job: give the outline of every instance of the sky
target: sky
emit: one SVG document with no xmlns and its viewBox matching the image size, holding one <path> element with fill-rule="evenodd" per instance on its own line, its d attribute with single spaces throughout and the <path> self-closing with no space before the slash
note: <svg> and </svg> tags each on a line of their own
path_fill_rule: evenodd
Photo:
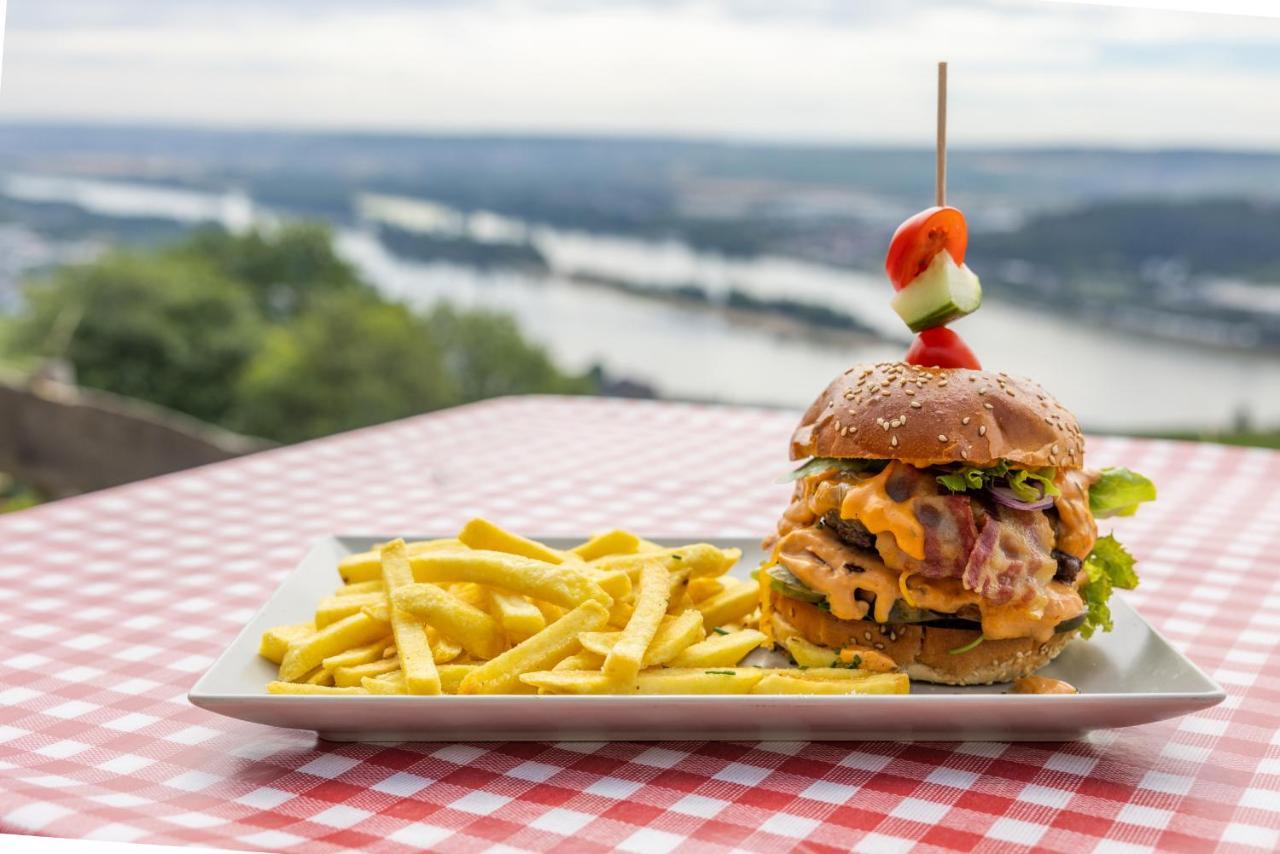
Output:
<svg viewBox="0 0 1280 854">
<path fill-rule="evenodd" d="M 797 142 L 931 145 L 933 138 L 935 61 L 950 61 L 950 138 L 953 144 L 1280 147 L 1280 20 L 1015 0 L 487 0 L 15 0 L 9 4 L 0 101 L 0 120 L 80 121 L 261 128 L 648 135 Z"/>
</svg>

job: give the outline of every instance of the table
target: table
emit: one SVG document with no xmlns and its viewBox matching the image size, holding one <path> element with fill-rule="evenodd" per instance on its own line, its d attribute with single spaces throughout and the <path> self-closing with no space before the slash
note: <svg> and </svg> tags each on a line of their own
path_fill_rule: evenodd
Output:
<svg viewBox="0 0 1280 854">
<path fill-rule="evenodd" d="M 1089 439 L 1090 464 L 1126 463 L 1158 480 L 1161 501 L 1113 527 L 1141 561 L 1142 588 L 1128 595 L 1150 620 L 1228 690 L 1228 701 L 1208 713 L 1063 744 L 731 743 L 338 744 L 214 716 L 188 705 L 186 691 L 315 539 L 329 533 L 449 532 L 477 513 L 529 532 L 563 535 L 622 524 L 656 537 L 759 535 L 769 530 L 786 499 L 786 443 L 795 413 L 665 403 L 514 397 L 441 412 L 97 493 L 0 518 L 0 618 L 6 649 L 0 660 L 0 830 L 87 838 L 318 852 L 355 848 L 383 851 L 574 848 L 642 851 L 810 848 L 895 851 L 919 842 L 943 848 L 1086 850 L 1105 840 L 1111 850 L 1276 848 L 1280 843 L 1280 454 L 1258 450 L 1112 438 Z"/>
</svg>

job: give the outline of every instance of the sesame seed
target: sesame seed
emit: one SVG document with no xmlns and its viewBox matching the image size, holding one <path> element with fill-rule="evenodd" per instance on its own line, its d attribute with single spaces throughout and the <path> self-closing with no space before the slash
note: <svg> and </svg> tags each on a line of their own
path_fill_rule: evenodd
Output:
<svg viewBox="0 0 1280 854">
<path fill-rule="evenodd" d="M 891 443 L 890 443 L 892 447 L 898 447 L 898 438 L 895 434 L 891 438 Z"/>
<path fill-rule="evenodd" d="M 907 422 L 907 414 L 902 414 L 904 415 L 899 416 L 898 420 L 900 425 L 905 425 Z"/>
<path fill-rule="evenodd" d="M 939 442 L 945 443 L 947 440 L 947 436 L 944 434 L 939 434 L 937 438 Z"/>
<path fill-rule="evenodd" d="M 905 394 L 909 396 L 914 396 L 915 394 L 915 390 L 908 388 L 905 390 Z"/>
<path fill-rule="evenodd" d="M 980 395 L 984 395 L 986 394 L 988 390 L 986 387 L 983 387 L 978 390 L 978 394 Z"/>
<path fill-rule="evenodd" d="M 856 426 L 851 426 L 849 429 L 850 434 L 855 433 L 858 431 L 858 427 Z"/>
<path fill-rule="evenodd" d="M 939 384 L 940 387 L 944 387 L 947 386 L 949 381 L 944 379 Z"/>
<path fill-rule="evenodd" d="M 993 410 L 994 408 L 992 404 L 988 403 L 984 403 L 983 406 L 988 410 Z"/>
<path fill-rule="evenodd" d="M 980 426 L 978 431 L 980 436 L 985 436 L 987 429 L 985 425 Z"/>
<path fill-rule="evenodd" d="M 1013 390 L 1011 389 L 1006 388 L 1005 390 L 1008 395 L 1011 396 L 1015 396 Z"/>
<path fill-rule="evenodd" d="M 967 416 L 965 416 L 962 420 L 962 424 L 964 425 L 968 425 L 971 421 L 971 417 Z"/>
<path fill-rule="evenodd" d="M 911 408 L 920 409 L 922 405 L 916 401 L 911 401 L 910 404 Z"/>
<path fill-rule="evenodd" d="M 1051 453 L 1055 455 L 1059 454 L 1059 446 L 1055 443 L 1051 448 Z"/>
</svg>

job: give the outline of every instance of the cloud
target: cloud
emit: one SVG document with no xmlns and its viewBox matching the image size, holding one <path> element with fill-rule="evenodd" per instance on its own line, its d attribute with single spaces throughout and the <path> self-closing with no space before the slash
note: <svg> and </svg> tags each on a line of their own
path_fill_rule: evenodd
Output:
<svg viewBox="0 0 1280 854">
<path fill-rule="evenodd" d="M 256 126 L 649 133 L 807 141 L 926 143 L 931 139 L 933 62 L 942 57 L 952 61 L 952 140 L 973 143 L 1209 144 L 1255 146 L 1280 144 L 1280 115 L 1256 107 L 1273 99 L 1280 77 L 1280 21 L 1025 2 L 764 2 L 760 0 L 653 0 L 604 4 L 572 0 L 489 0 L 428 3 L 319 0 L 188 2 L 122 0 L 109 4 L 65 0 L 56 4 L 12 4 L 0 117 Z"/>
</svg>

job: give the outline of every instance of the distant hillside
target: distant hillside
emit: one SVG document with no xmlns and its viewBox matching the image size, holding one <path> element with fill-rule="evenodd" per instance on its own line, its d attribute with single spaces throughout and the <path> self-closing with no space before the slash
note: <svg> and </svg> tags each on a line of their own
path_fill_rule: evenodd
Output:
<svg viewBox="0 0 1280 854">
<path fill-rule="evenodd" d="M 989 267 L 1001 261 L 1025 261 L 1056 270 L 1059 274 L 1100 273 L 1137 274 L 1146 263 L 1175 261 L 1182 265 L 1188 274 L 1214 274 L 1280 281 L 1280 204 L 1236 198 L 1189 201 L 1144 199 L 1097 203 L 1071 211 L 1038 215 L 1012 232 L 975 234 L 971 239 L 970 263 Z"/>
</svg>

